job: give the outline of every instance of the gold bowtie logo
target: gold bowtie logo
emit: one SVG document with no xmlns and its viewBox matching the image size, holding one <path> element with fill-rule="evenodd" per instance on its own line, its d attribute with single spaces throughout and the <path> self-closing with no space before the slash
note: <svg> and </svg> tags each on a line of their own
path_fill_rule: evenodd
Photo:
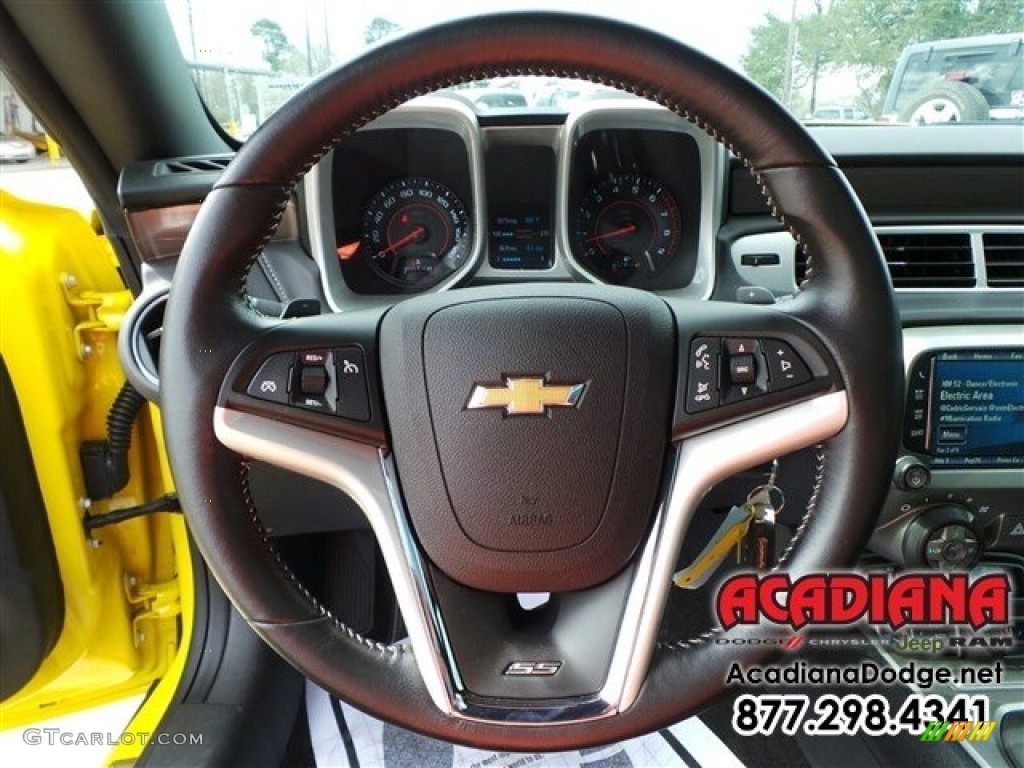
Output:
<svg viewBox="0 0 1024 768">
<path fill-rule="evenodd" d="M 577 407 L 586 387 L 586 383 L 567 385 L 548 385 L 542 377 L 506 377 L 504 386 L 492 386 L 476 385 L 465 408 L 475 409 L 503 408 L 506 416 L 531 415 L 546 415 L 549 407 Z"/>
</svg>

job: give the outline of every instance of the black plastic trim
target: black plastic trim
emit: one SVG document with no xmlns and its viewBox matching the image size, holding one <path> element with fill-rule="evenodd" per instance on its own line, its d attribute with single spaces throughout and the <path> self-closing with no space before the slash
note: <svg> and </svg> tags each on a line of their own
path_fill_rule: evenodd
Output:
<svg viewBox="0 0 1024 768">
<path fill-rule="evenodd" d="M 1020 181 L 1024 166 L 1021 155 L 995 158 L 973 156 L 971 164 L 952 164 L 944 157 L 931 164 L 925 159 L 899 162 L 887 157 L 876 157 L 870 164 L 866 158 L 859 165 L 852 165 L 844 158 L 837 158 L 841 168 L 874 222 L 881 216 L 902 217 L 914 223 L 937 217 L 940 223 L 948 223 L 953 216 L 983 218 L 987 223 L 1005 217 L 1019 223 L 1024 205 L 1024 186 Z M 768 209 L 759 189 L 745 168 L 734 164 L 729 177 L 729 215 L 736 216 L 768 214 Z"/>
<path fill-rule="evenodd" d="M 166 169 L 172 163 L 182 163 L 223 162 L 225 166 L 232 156 L 228 153 L 196 156 L 169 158 L 153 161 L 133 162 L 124 168 L 119 177 L 117 190 L 122 206 L 129 211 L 196 203 L 205 198 L 221 175 L 223 168 L 174 173 Z"/>
<path fill-rule="evenodd" d="M 240 353 L 226 374 L 218 401 L 220 405 L 374 445 L 387 444 L 386 426 L 377 357 L 377 329 L 385 309 L 378 308 L 339 314 L 286 320 L 268 330 Z M 362 349 L 366 366 L 364 378 L 367 386 L 370 418 L 362 422 L 327 413 L 314 412 L 294 405 L 277 404 L 245 394 L 249 384 L 265 361 L 275 354 L 314 350 L 333 350 L 354 345 Z"/>
<path fill-rule="evenodd" d="M 193 633 L 188 658 L 172 703 L 157 728 L 160 733 L 202 735 L 202 744 L 160 744 L 151 739 L 136 765 L 140 768 L 155 768 L 188 765 L 194 768 L 219 768 L 226 765 L 280 766 L 304 690 L 304 679 L 268 648 L 231 605 L 209 573 L 197 550 L 191 545 L 195 603 Z"/>
<path fill-rule="evenodd" d="M 678 345 L 681 371 L 677 386 L 676 403 L 673 421 L 673 439 L 677 440 L 713 427 L 718 427 L 831 391 L 842 388 L 842 381 L 836 365 L 818 338 L 798 321 L 774 308 L 711 302 L 698 302 L 701 311 L 697 314 L 687 301 L 669 300 L 668 305 L 676 316 L 679 327 Z M 699 338 L 778 340 L 790 345 L 808 368 L 813 378 L 808 382 L 696 413 L 686 413 L 688 378 L 685 368 L 692 342 Z"/>
<path fill-rule="evenodd" d="M 64 592 L 47 514 L 15 390 L 2 356 L 0 356 L 0 444 L 3 458 L 0 462 L 0 656 L 4 660 L 0 667 L 0 701 L 12 696 L 29 681 L 55 645 L 63 628 L 65 612 Z"/>
</svg>

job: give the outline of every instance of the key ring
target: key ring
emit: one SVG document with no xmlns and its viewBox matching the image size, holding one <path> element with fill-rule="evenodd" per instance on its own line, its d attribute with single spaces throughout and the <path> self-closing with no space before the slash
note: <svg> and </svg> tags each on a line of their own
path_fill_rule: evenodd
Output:
<svg viewBox="0 0 1024 768">
<path fill-rule="evenodd" d="M 770 482 L 755 487 L 748 495 L 746 501 L 747 504 L 761 504 L 771 507 L 777 516 L 785 507 L 785 494 L 778 486 Z M 774 503 L 777 497 L 778 503 Z"/>
</svg>

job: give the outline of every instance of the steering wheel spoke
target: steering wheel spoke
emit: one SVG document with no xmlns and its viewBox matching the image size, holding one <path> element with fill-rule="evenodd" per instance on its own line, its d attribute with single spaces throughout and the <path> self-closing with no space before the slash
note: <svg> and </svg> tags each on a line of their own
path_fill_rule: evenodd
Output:
<svg viewBox="0 0 1024 768">
<path fill-rule="evenodd" d="M 669 299 L 677 325 L 679 373 L 673 422 L 673 439 L 678 439 L 766 413 L 819 395 L 842 390 L 844 385 L 831 356 L 817 334 L 800 321 L 778 308 Z"/>
<path fill-rule="evenodd" d="M 348 494 L 364 511 L 380 547 L 401 610 L 420 675 L 436 708 L 452 718 L 510 726 L 578 722 L 600 719 L 628 710 L 639 694 L 653 656 L 661 614 L 669 592 L 681 542 L 706 489 L 739 468 L 832 436 L 846 420 L 845 393 L 833 392 L 693 435 L 674 444 L 649 532 L 632 561 L 610 580 L 584 589 L 548 594 L 487 592 L 458 583 L 430 562 L 419 546 L 401 495 L 394 461 L 387 450 L 259 415 L 221 408 L 214 417 L 217 436 L 229 448 L 331 484 Z"/>
<path fill-rule="evenodd" d="M 615 715 L 635 698 L 636 690 L 627 692 L 627 682 L 643 679 L 644 668 L 654 647 L 650 637 L 638 646 L 641 618 L 650 605 L 647 595 L 661 537 L 650 536 L 633 562 L 607 582 L 584 589 L 543 595 L 489 592 L 457 583 L 431 562 L 420 547 L 400 492 L 395 462 L 388 450 L 253 413 L 218 407 L 213 423 L 220 442 L 252 459 L 272 463 L 332 485 L 349 495 L 362 509 L 379 545 L 402 615 L 419 674 L 436 709 L 448 716 L 463 720 L 508 725 L 587 721 Z"/>
</svg>

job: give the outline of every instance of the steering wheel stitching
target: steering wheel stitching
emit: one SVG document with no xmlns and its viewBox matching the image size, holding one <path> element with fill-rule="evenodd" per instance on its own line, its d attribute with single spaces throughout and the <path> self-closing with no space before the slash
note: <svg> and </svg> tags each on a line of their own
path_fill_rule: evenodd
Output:
<svg viewBox="0 0 1024 768">
<path fill-rule="evenodd" d="M 250 138 L 208 198 L 186 244 L 169 298 L 163 350 L 165 433 L 180 496 L 198 545 L 227 594 L 256 631 L 305 675 L 364 710 L 435 737 L 474 746 L 509 749 L 570 749 L 649 732 L 694 712 L 724 690 L 724 672 L 733 661 L 748 664 L 766 656 L 764 647 L 707 644 L 717 631 L 677 643 L 657 644 L 657 629 L 680 542 L 701 497 L 716 481 L 760 461 L 820 442 L 816 492 L 783 560 L 794 573 L 849 564 L 867 537 L 886 487 L 896 446 L 902 374 L 899 327 L 886 268 L 865 215 L 835 164 L 780 105 L 743 77 L 667 37 L 606 19 L 528 12 L 458 21 L 387 43 L 311 84 Z M 258 315 L 244 297 L 244 276 L 271 237 L 301 176 L 346 136 L 407 99 L 462 81 L 513 74 L 584 77 L 666 105 L 720 141 L 750 169 L 773 213 L 813 258 L 801 293 L 772 308 L 677 300 L 608 286 L 502 286 L 418 296 L 389 307 L 281 322 Z M 363 637 L 328 613 L 278 557 L 251 501 L 245 456 L 271 462 L 341 487 L 363 508 L 378 540 L 410 635 L 410 644 L 388 645 Z M 797 384 L 767 384 L 759 397 L 697 408 L 688 389 L 699 377 L 693 353 L 710 348 L 725 362 L 731 340 L 747 338 L 805 365 L 807 376 Z M 336 380 L 340 361 L 359 354 L 367 411 L 356 418 L 252 397 L 247 388 L 264 365 L 301 366 L 318 353 Z M 568 383 L 586 388 L 579 402 L 545 415 L 523 417 L 466 407 L 472 388 L 509 389 L 527 374 L 541 377 L 540 391 Z M 489 519 L 489 488 L 540 488 L 520 495 L 568 514 L 530 513 L 547 528 L 542 536 L 512 524 L 516 510 Z M 548 590 L 556 595 L 545 615 L 525 618 L 508 605 L 510 593 Z M 497 465 L 488 445 L 512 445 L 524 458 L 515 469 Z M 594 443 L 591 475 L 571 460 L 581 434 Z M 584 479 L 569 500 L 555 487 L 568 478 Z M 763 636 L 769 627 L 735 628 L 729 636 Z M 536 344 L 538 327 L 562 341 Z"/>
</svg>

